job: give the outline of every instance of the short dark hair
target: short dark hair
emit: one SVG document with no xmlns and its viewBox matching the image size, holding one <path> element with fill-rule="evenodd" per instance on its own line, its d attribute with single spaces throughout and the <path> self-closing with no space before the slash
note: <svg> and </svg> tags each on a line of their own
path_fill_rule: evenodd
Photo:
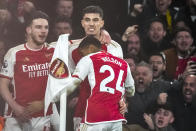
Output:
<svg viewBox="0 0 196 131">
<path fill-rule="evenodd" d="M 82 16 L 83 18 L 85 14 L 90 13 L 95 13 L 99 14 L 102 19 L 103 17 L 103 11 L 101 7 L 97 6 L 90 5 L 92 6 L 88 6 L 82 10 Z"/>
<path fill-rule="evenodd" d="M 101 48 L 101 44 L 99 40 L 93 36 L 92 35 L 88 35 L 90 36 L 85 37 L 81 42 L 78 48 L 82 49 L 88 47 L 89 45 L 93 45 L 100 49 Z"/>
<path fill-rule="evenodd" d="M 182 31 L 188 32 L 191 36 L 192 38 L 192 32 L 190 28 L 188 27 L 178 27 L 180 28 L 176 28 L 174 32 L 174 38 L 176 38 L 176 37 L 179 32 L 184 32 Z"/>
<path fill-rule="evenodd" d="M 156 52 L 152 54 L 149 58 L 151 58 L 153 56 L 160 56 L 161 57 L 164 64 L 166 64 L 166 58 L 164 53 L 162 52 Z"/>
<path fill-rule="evenodd" d="M 42 18 L 43 19 L 47 19 L 45 20 L 49 21 L 49 16 L 45 13 L 39 10 L 36 10 L 32 12 L 28 18 L 25 23 L 26 25 L 26 27 L 31 25 L 33 20 L 36 19 Z"/>
<path fill-rule="evenodd" d="M 66 16 L 59 16 L 55 19 L 54 24 L 62 22 L 69 23 L 71 27 L 72 25 L 72 20 Z"/>
<path fill-rule="evenodd" d="M 151 18 L 151 19 L 147 21 L 147 29 L 149 30 L 151 25 L 153 24 L 151 23 L 157 22 L 161 23 L 163 25 L 163 29 L 166 30 L 167 26 L 166 28 L 166 23 L 161 19 L 157 17 L 155 17 Z"/>
</svg>

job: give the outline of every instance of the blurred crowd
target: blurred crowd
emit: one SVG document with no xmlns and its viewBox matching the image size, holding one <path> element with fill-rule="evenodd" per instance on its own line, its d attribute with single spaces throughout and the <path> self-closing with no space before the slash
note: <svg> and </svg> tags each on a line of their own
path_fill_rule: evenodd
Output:
<svg viewBox="0 0 196 131">
<path fill-rule="evenodd" d="M 123 131 L 146 131 L 150 130 L 165 131 L 160 129 L 167 126 L 167 131 L 195 131 L 196 129 L 196 50 L 195 46 L 196 32 L 196 0 L 49 0 L 0 0 L 0 68 L 2 65 L 3 58 L 8 49 L 15 46 L 26 42 L 25 31 L 26 21 L 33 11 L 40 10 L 49 15 L 49 31 L 47 39 L 47 43 L 55 42 L 60 34 L 69 33 L 69 40 L 81 38 L 86 35 L 81 25 L 81 12 L 84 7 L 91 5 L 98 5 L 104 10 L 104 26 L 102 30 L 105 31 L 105 35 L 109 35 L 112 39 L 120 44 L 123 50 L 124 59 L 128 62 L 135 81 L 136 94 L 132 97 L 127 99 L 128 110 L 125 114 L 128 122 L 124 127 Z M 73 131 L 73 121 L 74 111 L 78 100 L 78 92 L 74 92 L 68 99 L 68 123 L 68 131 Z M 0 109 L 1 107 L 1 116 L 3 116 L 4 105 L 1 99 Z M 156 101 L 167 104 L 154 107 Z"/>
</svg>

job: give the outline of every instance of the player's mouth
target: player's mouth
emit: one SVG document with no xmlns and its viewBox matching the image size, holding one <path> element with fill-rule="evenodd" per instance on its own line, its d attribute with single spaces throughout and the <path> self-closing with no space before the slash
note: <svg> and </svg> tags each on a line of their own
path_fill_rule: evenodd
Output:
<svg viewBox="0 0 196 131">
<path fill-rule="evenodd" d="M 45 39 L 47 37 L 44 35 L 39 35 L 40 40 L 41 39 Z"/>
<path fill-rule="evenodd" d="M 94 32 L 95 30 L 95 28 L 89 28 L 87 29 L 91 32 Z"/>
</svg>

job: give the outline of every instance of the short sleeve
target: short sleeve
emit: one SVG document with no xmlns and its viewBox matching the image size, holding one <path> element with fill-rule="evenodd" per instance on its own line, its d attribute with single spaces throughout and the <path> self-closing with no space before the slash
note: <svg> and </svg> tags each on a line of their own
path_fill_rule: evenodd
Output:
<svg viewBox="0 0 196 131">
<path fill-rule="evenodd" d="M 15 59 L 15 55 L 13 54 L 15 54 L 13 49 L 10 49 L 4 57 L 3 65 L 2 65 L 0 73 L 1 76 L 4 77 L 12 78 L 14 74 L 14 69 Z"/>
<path fill-rule="evenodd" d="M 127 64 L 128 65 L 127 70 L 127 76 L 125 82 L 125 87 L 127 92 L 131 93 L 131 96 L 133 96 L 135 92 L 135 90 L 134 79 L 133 79 L 129 65 Z"/>
<path fill-rule="evenodd" d="M 92 62 L 89 56 L 86 56 L 84 57 L 80 60 L 76 66 L 76 67 L 72 75 L 73 77 L 77 77 L 82 80 L 84 80 L 87 76 L 90 70 L 90 66 L 92 65 Z"/>
</svg>

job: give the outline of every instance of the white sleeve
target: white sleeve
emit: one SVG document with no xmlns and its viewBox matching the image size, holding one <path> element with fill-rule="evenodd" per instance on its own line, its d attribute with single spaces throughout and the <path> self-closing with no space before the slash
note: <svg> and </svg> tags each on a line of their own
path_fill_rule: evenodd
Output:
<svg viewBox="0 0 196 131">
<path fill-rule="evenodd" d="M 121 47 L 118 43 L 113 40 L 111 40 L 111 43 L 107 45 L 107 52 L 115 56 L 123 59 L 123 52 Z"/>
<path fill-rule="evenodd" d="M 12 78 L 14 74 L 14 70 L 15 60 L 15 56 L 14 49 L 13 48 L 9 50 L 4 57 L 4 59 L 2 67 L 0 73 L 0 75 L 10 78 Z"/>
<path fill-rule="evenodd" d="M 76 66 L 76 67 L 72 75 L 73 76 L 77 77 L 82 80 L 84 80 L 87 76 L 88 75 L 90 70 L 90 66 L 92 65 L 92 62 L 89 56 L 86 56 L 84 57 L 80 60 Z"/>
<path fill-rule="evenodd" d="M 127 72 L 127 76 L 125 82 L 125 87 L 127 94 L 129 97 L 134 95 L 135 91 L 134 79 L 133 79 L 130 69 L 129 65 L 127 64 L 128 65 Z"/>
</svg>

